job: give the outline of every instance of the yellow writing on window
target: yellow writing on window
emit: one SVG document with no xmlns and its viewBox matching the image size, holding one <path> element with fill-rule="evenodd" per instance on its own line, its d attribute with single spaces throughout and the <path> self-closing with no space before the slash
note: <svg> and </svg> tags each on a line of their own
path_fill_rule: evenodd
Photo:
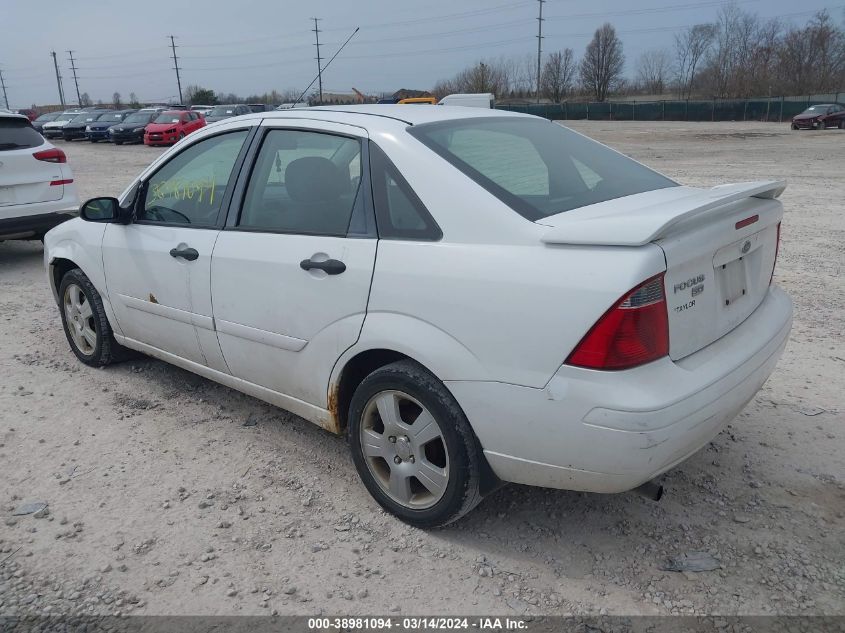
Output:
<svg viewBox="0 0 845 633">
<path fill-rule="evenodd" d="M 193 200 L 200 204 L 204 202 L 210 206 L 214 204 L 215 190 L 215 181 L 213 177 L 209 177 L 200 180 L 174 179 L 151 183 L 151 203 L 166 199 L 187 200 Z"/>
</svg>

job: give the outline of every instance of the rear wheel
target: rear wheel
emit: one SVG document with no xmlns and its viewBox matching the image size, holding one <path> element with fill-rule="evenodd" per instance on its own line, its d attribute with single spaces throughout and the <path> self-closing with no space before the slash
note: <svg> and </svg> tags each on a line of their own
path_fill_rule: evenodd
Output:
<svg viewBox="0 0 845 633">
<path fill-rule="evenodd" d="M 348 430 L 353 460 L 366 488 L 383 508 L 409 524 L 423 528 L 443 526 L 460 518 L 480 502 L 480 449 L 466 417 L 453 397 L 439 380 L 418 364 L 410 360 L 396 362 L 376 370 L 364 379 L 355 392 L 350 405 Z"/>
<path fill-rule="evenodd" d="M 818 129 L 821 130 L 825 130 L 827 126 L 825 120 L 820 120 L 818 123 Z"/>
<path fill-rule="evenodd" d="M 83 363 L 95 367 L 101 367 L 130 357 L 132 352 L 117 343 L 107 319 L 101 296 L 86 275 L 80 269 L 71 269 L 62 278 L 59 288 L 60 311 L 63 327 L 72 351 Z"/>
</svg>

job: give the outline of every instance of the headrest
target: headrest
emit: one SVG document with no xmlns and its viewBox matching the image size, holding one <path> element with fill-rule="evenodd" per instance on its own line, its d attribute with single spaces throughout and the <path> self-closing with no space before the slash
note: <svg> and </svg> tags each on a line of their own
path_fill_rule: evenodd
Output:
<svg viewBox="0 0 845 633">
<path fill-rule="evenodd" d="M 343 192 L 349 188 L 349 180 L 340 168 L 327 158 L 321 157 L 303 157 L 290 162 L 285 171 L 285 183 L 287 192 L 291 199 L 299 202 L 312 203 L 336 200 Z"/>
</svg>

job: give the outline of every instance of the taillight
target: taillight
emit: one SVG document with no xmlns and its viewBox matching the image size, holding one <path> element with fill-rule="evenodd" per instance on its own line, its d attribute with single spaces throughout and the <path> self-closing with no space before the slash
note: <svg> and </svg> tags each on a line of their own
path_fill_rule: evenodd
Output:
<svg viewBox="0 0 845 633">
<path fill-rule="evenodd" d="M 630 291 L 603 315 L 579 343 L 566 360 L 566 364 L 590 369 L 611 370 L 629 369 L 658 359 L 669 354 L 668 314 L 664 290 L 664 272 L 647 280 Z"/>
<path fill-rule="evenodd" d="M 34 153 L 33 156 L 36 160 L 54 163 L 66 163 L 67 161 L 65 153 L 61 149 L 55 148 L 49 149 Z"/>
<path fill-rule="evenodd" d="M 778 256 L 781 236 L 781 221 L 777 225 L 776 250 L 771 272 L 769 285 L 772 284 L 774 272 Z"/>
</svg>

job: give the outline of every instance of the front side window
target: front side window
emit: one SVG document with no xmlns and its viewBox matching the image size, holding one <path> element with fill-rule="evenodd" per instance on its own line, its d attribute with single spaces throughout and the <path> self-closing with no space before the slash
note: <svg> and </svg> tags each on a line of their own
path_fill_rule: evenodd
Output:
<svg viewBox="0 0 845 633">
<path fill-rule="evenodd" d="M 231 179 L 234 166 L 248 133 L 244 130 L 215 136 L 196 143 L 178 154 L 154 174 L 146 184 L 143 205 L 137 212 L 136 220 L 141 221 L 202 227 L 214 226 L 217 221 L 225 191 Z"/>
<path fill-rule="evenodd" d="M 604 146 L 553 122 L 532 118 L 512 117 L 485 117 L 442 122 L 413 126 L 408 132 L 525 218 L 534 221 L 569 210 L 626 196 L 674 186 L 675 182 Z"/>
<path fill-rule="evenodd" d="M 271 130 L 267 134 L 260 150 L 248 184 L 238 226 L 245 229 L 307 234 L 342 236 L 347 235 L 358 195 L 361 173 L 361 143 L 358 139 L 316 132 L 292 130 Z"/>
</svg>

